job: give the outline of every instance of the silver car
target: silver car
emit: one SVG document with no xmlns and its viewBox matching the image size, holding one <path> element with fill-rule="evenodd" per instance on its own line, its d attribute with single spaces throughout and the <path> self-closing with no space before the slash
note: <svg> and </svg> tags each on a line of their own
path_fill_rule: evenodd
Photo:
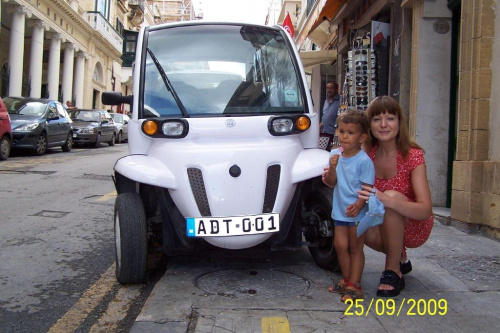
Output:
<svg viewBox="0 0 500 333">
<path fill-rule="evenodd" d="M 115 124 L 117 128 L 116 141 L 116 143 L 122 143 L 126 141 L 128 141 L 128 123 L 130 119 L 127 115 L 119 113 L 109 113 L 112 117 L 114 120 Z"/>
</svg>

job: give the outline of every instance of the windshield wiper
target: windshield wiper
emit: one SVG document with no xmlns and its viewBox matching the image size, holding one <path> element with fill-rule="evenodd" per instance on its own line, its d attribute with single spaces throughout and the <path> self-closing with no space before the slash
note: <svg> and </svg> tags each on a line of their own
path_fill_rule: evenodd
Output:
<svg viewBox="0 0 500 333">
<path fill-rule="evenodd" d="M 189 114 L 186 109 L 169 80 L 160 63 L 151 50 L 151 49 L 147 48 L 146 50 L 151 57 L 160 74 L 165 85 L 170 92 L 171 92 L 174 99 L 181 112 L 184 117 L 190 117 Z"/>
</svg>

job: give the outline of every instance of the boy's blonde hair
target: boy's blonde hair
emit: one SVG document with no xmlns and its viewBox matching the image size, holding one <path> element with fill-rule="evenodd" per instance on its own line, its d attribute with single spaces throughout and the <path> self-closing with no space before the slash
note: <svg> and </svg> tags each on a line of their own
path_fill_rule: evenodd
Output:
<svg viewBox="0 0 500 333">
<path fill-rule="evenodd" d="M 339 114 L 337 118 L 337 125 L 340 125 L 340 123 L 351 124 L 358 124 L 360 127 L 362 133 L 364 134 L 368 134 L 370 128 L 368 118 L 365 113 L 366 112 L 354 110 L 348 110 Z"/>
</svg>

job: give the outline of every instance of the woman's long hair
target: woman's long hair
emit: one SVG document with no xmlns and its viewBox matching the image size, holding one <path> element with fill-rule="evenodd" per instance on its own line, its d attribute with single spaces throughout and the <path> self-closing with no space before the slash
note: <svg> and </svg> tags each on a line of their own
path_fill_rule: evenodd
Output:
<svg viewBox="0 0 500 333">
<path fill-rule="evenodd" d="M 370 125 L 373 118 L 378 115 L 388 113 L 397 116 L 399 120 L 399 131 L 396 140 L 397 148 L 402 154 L 406 158 L 408 155 L 410 148 L 417 148 L 422 149 L 417 143 L 410 139 L 408 127 L 404 115 L 398 102 L 393 98 L 389 96 L 378 96 L 369 105 L 366 112 Z M 364 144 L 368 152 L 379 142 L 372 134 L 370 129 L 368 137 Z"/>
</svg>

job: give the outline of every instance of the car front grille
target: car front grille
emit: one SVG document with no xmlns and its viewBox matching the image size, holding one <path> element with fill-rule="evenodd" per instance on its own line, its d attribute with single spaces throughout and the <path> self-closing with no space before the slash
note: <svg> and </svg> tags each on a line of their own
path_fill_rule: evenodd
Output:
<svg viewBox="0 0 500 333">
<path fill-rule="evenodd" d="M 273 211 L 274 206 L 278 190 L 280 178 L 281 166 L 279 165 L 270 165 L 267 170 L 267 174 L 265 194 L 263 208 L 263 213 L 269 213 Z"/>
<path fill-rule="evenodd" d="M 196 168 L 188 168 L 187 171 L 190 184 L 192 192 L 199 210 L 202 216 L 211 216 L 211 213 L 207 198 L 206 192 L 204 184 L 203 177 L 201 170 Z"/>
<path fill-rule="evenodd" d="M 187 172 L 190 185 L 195 201 L 202 216 L 212 216 L 206 193 L 202 171 L 197 168 L 188 168 Z M 279 186 L 281 167 L 280 165 L 270 165 L 267 170 L 267 175 L 265 193 L 264 202 L 262 212 L 265 213 L 269 213 L 273 211 L 274 206 L 276 199 Z"/>
</svg>

